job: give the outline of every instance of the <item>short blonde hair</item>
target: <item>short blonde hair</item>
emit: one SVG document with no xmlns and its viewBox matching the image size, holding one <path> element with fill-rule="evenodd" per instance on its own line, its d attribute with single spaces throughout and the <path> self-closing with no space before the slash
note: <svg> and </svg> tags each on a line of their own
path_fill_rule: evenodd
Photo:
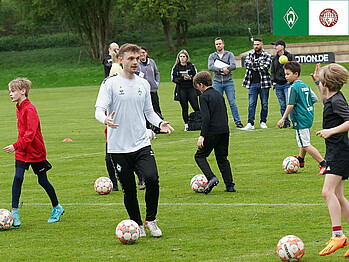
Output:
<svg viewBox="0 0 349 262">
<path fill-rule="evenodd" d="M 118 56 L 124 58 L 125 53 L 128 52 L 136 53 L 140 53 L 141 48 L 137 45 L 135 44 L 125 43 L 127 44 L 123 44 L 120 48 L 118 54 Z"/>
<path fill-rule="evenodd" d="M 319 81 L 324 84 L 325 82 L 326 87 L 331 91 L 339 91 L 342 87 L 343 85 L 347 83 L 347 80 L 349 76 L 347 69 L 342 66 L 338 64 L 333 63 L 325 66 L 320 69 L 319 76 Z"/>
<path fill-rule="evenodd" d="M 31 87 L 32 82 L 29 79 L 25 78 L 17 78 L 13 80 L 8 84 L 8 88 L 10 89 L 19 90 L 25 89 L 26 90 L 25 95 L 27 98 Z"/>
</svg>

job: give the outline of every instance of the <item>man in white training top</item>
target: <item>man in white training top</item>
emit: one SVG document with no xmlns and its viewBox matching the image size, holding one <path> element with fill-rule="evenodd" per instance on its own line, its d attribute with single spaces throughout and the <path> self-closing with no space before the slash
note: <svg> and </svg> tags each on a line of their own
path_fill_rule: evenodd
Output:
<svg viewBox="0 0 349 262">
<path fill-rule="evenodd" d="M 97 98 L 95 115 L 96 119 L 107 126 L 107 136 L 108 146 L 107 150 L 110 155 L 124 194 L 124 203 L 130 218 L 140 225 L 140 236 L 146 236 L 144 227 L 150 230 L 152 236 L 159 237 L 163 234 L 156 223 L 156 217 L 158 205 L 159 191 L 159 180 L 157 168 L 153 151 L 152 152 L 150 141 L 146 132 L 145 117 L 152 124 L 160 128 L 161 132 L 170 133 L 175 130 L 169 124 L 161 119 L 153 110 L 150 94 L 150 86 L 147 80 L 141 78 L 136 75 L 139 63 L 140 49 L 137 45 L 131 44 L 124 44 L 119 51 L 119 55 L 124 69 L 118 74 L 105 79 L 102 84 Z M 146 185 L 145 202 L 146 200 L 146 217 L 144 226 L 141 218 L 137 196 L 135 177 L 134 173 L 136 167 L 145 179 Z M 104 114 L 107 110 L 107 116 Z"/>
</svg>

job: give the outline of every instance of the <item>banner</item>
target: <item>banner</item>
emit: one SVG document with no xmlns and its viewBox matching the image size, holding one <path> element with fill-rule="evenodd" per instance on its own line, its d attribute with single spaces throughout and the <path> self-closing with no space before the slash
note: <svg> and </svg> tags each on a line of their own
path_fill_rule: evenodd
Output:
<svg viewBox="0 0 349 262">
<path fill-rule="evenodd" d="M 276 35 L 349 35 L 349 0 L 289 0 L 273 0 L 273 34 Z"/>
</svg>

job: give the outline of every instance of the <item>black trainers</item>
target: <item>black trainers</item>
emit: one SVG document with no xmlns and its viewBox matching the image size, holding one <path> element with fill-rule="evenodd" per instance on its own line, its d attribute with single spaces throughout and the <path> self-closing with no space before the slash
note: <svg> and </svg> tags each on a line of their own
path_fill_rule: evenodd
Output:
<svg viewBox="0 0 349 262">
<path fill-rule="evenodd" d="M 236 192 L 235 187 L 234 189 L 234 185 L 230 185 L 232 186 L 225 187 L 227 188 L 223 191 L 228 192 Z"/>
<path fill-rule="evenodd" d="M 215 176 L 213 176 L 209 181 L 207 186 L 203 192 L 205 194 L 206 194 L 210 193 L 214 186 L 217 186 L 219 182 L 218 178 Z"/>
<path fill-rule="evenodd" d="M 118 187 L 117 183 L 114 184 L 113 182 L 113 186 L 112 191 L 118 191 Z"/>
<path fill-rule="evenodd" d="M 240 121 L 237 125 L 236 123 L 236 128 L 238 129 L 242 129 L 244 127 L 242 123 Z"/>
<path fill-rule="evenodd" d="M 281 128 L 291 128 L 291 124 L 289 123 L 284 123 L 283 127 Z"/>
</svg>

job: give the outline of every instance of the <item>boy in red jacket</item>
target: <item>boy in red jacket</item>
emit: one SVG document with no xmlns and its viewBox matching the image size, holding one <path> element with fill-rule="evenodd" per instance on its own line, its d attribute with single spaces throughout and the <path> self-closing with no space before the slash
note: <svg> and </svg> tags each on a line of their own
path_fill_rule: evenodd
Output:
<svg viewBox="0 0 349 262">
<path fill-rule="evenodd" d="M 59 203 L 54 188 L 50 183 L 47 178 L 46 172 L 53 167 L 46 159 L 46 151 L 41 131 L 39 118 L 35 107 L 31 103 L 28 98 L 28 94 L 31 86 L 31 81 L 25 78 L 18 78 L 8 83 L 9 94 L 12 102 L 17 102 L 16 106 L 18 134 L 18 140 L 13 144 L 2 149 L 8 153 L 13 153 L 15 150 L 15 174 L 12 187 L 12 213 L 14 221 L 13 226 L 17 227 L 21 225 L 18 206 L 25 170 L 28 170 L 30 165 L 32 167 L 33 171 L 38 177 L 38 183 L 44 188 L 52 203 L 53 209 L 48 220 L 48 223 L 58 222 L 64 211 L 63 207 Z"/>
</svg>

